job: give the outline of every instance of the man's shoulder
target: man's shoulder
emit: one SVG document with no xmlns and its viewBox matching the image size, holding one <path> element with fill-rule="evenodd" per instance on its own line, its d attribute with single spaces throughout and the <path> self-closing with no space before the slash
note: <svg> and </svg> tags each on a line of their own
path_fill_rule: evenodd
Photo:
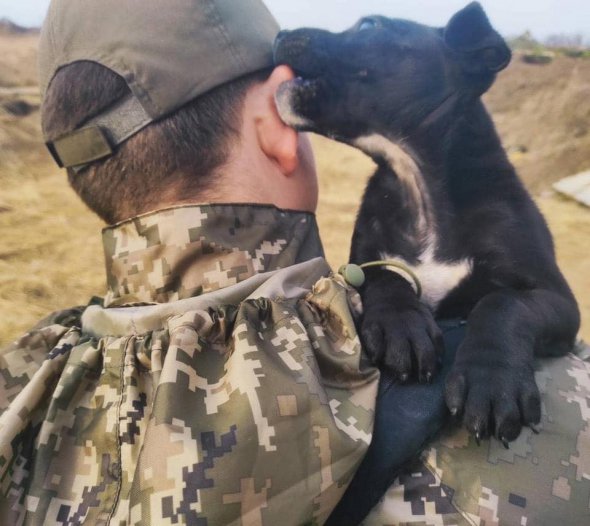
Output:
<svg viewBox="0 0 590 526">
<path fill-rule="evenodd" d="M 46 350 L 50 350 L 64 333 L 73 327 L 79 327 L 81 323 L 81 317 L 87 306 L 77 306 L 61 310 L 55 311 L 41 320 L 28 331 L 0 351 L 0 359 L 7 354 L 18 349 L 23 349 L 36 350 L 43 348 Z"/>
<path fill-rule="evenodd" d="M 80 327 L 81 317 L 86 307 L 75 307 L 54 312 L 43 319 L 25 334 L 15 340 L 5 348 L 0 349 L 0 377 L 5 381 L 0 383 L 0 416 L 6 410 L 17 395 L 28 385 L 47 359 L 52 357 L 55 349 L 69 332 L 75 330 Z"/>
<path fill-rule="evenodd" d="M 83 313 L 87 307 L 87 305 L 82 306 L 76 306 L 61 310 L 54 311 L 46 317 L 39 321 L 31 330 L 33 331 L 42 329 L 50 326 L 57 325 L 70 328 L 74 326 L 78 326 L 80 322 Z"/>
</svg>

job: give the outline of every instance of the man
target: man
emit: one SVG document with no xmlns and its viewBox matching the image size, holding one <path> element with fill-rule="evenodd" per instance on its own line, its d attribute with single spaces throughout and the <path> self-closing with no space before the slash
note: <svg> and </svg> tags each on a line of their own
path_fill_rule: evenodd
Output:
<svg viewBox="0 0 590 526">
<path fill-rule="evenodd" d="M 92 210 L 113 226 L 104 231 L 109 291 L 101 304 L 54 314 L 0 355 L 0 430 L 1 524 L 282 524 L 323 523 L 340 498 L 370 443 L 378 372 L 363 359 L 348 304 L 357 299 L 351 289 L 329 277 L 313 213 L 317 203 L 317 179 L 308 140 L 283 124 L 274 106 L 274 92 L 293 73 L 287 68 L 272 69 L 272 44 L 279 27 L 260 0 L 148 0 L 54 1 L 42 31 L 40 47 L 43 131 L 57 162 L 67 168 L 71 185 Z"/>
<path fill-rule="evenodd" d="M 278 27 L 259 0 L 124 0 L 53 0 L 41 40 L 44 133 L 57 162 L 68 169 L 69 182 L 91 209 L 112 225 L 103 232 L 107 263 L 108 295 L 99 303 L 54 314 L 0 355 L 0 479 L 2 483 L 0 514 L 6 524 L 323 524 L 343 494 L 371 441 L 378 372 L 364 361 L 351 314 L 359 308 L 356 294 L 326 266 L 313 214 L 317 200 L 316 174 L 307 139 L 281 123 L 274 106 L 274 92 L 293 73 L 285 68 L 272 69 L 271 46 Z M 431 454 L 415 474 L 409 473 L 374 513 L 368 523 L 467 524 L 488 521 L 500 486 L 468 485 L 474 475 L 467 462 L 443 471 L 454 477 L 457 500 L 440 480 L 442 459 Z M 383 414 L 376 427 L 410 428 L 421 419 L 404 412 Z M 405 436 L 366 457 L 389 468 Z M 381 400 L 406 400 L 397 407 L 408 408 L 410 392 L 382 381 Z M 477 459 L 478 450 L 461 434 L 444 443 Z M 426 414 L 415 434 L 419 440 L 408 449 L 415 452 L 432 431 L 432 419 Z M 348 494 L 331 523 L 351 523 L 341 511 L 364 494 Z M 586 490 L 568 475 L 558 488 L 573 487 L 577 498 Z M 584 369 L 577 360 L 575 381 L 584 387 Z M 472 503 L 488 495 L 480 513 Z M 447 330 L 456 339 L 458 330 L 454 325 Z"/>
</svg>

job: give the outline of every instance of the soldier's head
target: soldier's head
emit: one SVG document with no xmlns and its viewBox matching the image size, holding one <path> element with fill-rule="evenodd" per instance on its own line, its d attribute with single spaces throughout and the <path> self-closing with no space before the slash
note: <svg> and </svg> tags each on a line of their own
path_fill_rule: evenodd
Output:
<svg viewBox="0 0 590 526">
<path fill-rule="evenodd" d="M 88 206 L 109 224 L 159 208 L 188 203 L 225 202 L 269 203 L 280 207 L 313 211 L 317 203 L 317 185 L 313 156 L 306 138 L 283 124 L 274 106 L 274 95 L 280 84 L 293 76 L 288 67 L 272 68 L 272 44 L 279 26 L 260 0 L 79 0 L 53 0 L 41 36 L 40 53 L 41 84 L 43 92 L 42 121 L 45 138 L 56 162 L 67 169 L 70 183 Z"/>
</svg>

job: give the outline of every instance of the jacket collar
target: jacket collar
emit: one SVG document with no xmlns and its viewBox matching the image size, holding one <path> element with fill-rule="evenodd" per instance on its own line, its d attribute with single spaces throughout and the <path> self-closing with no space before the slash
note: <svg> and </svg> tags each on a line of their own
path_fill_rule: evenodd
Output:
<svg viewBox="0 0 590 526">
<path fill-rule="evenodd" d="M 103 239 L 106 261 L 108 291 L 104 301 L 104 307 L 144 304 L 165 303 L 192 297 L 234 285 L 259 273 L 274 271 L 324 255 L 314 214 L 281 210 L 271 206 L 249 205 L 192 205 L 171 208 L 136 217 L 103 230 Z"/>
</svg>

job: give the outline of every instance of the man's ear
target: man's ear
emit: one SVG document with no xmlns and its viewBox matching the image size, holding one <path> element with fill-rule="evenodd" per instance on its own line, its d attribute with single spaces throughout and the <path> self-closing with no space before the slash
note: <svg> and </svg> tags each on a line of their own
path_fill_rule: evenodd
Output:
<svg viewBox="0 0 590 526">
<path fill-rule="evenodd" d="M 448 24 L 444 31 L 444 38 L 447 45 L 462 56 L 462 62 L 468 73 L 495 73 L 507 67 L 510 62 L 512 54 L 504 39 L 493 29 L 485 12 L 479 2 L 473 2 L 462 10 L 455 14 Z"/>
<path fill-rule="evenodd" d="M 275 101 L 275 95 L 281 83 L 294 79 L 294 72 L 287 66 L 278 66 L 263 85 L 257 105 L 256 122 L 256 128 L 259 145 L 268 158 L 275 162 L 284 175 L 291 175 L 297 168 L 299 163 L 298 150 L 299 139 L 298 132 L 284 123 L 279 116 Z"/>
</svg>

